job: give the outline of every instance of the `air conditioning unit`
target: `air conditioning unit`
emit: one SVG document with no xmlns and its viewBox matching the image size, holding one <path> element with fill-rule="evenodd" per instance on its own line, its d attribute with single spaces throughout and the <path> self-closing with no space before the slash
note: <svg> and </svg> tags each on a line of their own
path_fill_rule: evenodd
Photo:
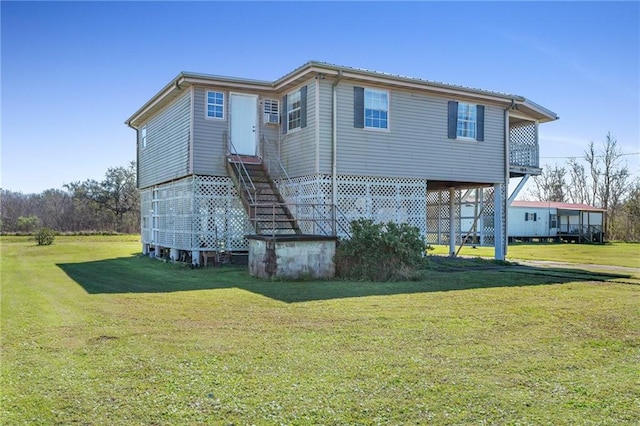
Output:
<svg viewBox="0 0 640 426">
<path fill-rule="evenodd" d="M 269 113 L 265 113 L 264 116 L 264 122 L 267 124 L 274 124 L 278 125 L 279 123 L 279 115 L 277 114 Z"/>
</svg>

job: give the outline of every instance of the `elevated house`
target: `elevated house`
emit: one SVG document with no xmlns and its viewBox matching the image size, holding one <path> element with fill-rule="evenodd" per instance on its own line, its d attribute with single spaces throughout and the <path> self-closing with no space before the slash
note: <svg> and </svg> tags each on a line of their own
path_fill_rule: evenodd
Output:
<svg viewBox="0 0 640 426">
<path fill-rule="evenodd" d="M 481 227 L 482 243 L 495 246 L 496 259 L 504 258 L 507 246 L 506 229 L 507 190 L 509 179 L 539 175 L 538 124 L 558 119 L 555 113 L 521 96 L 469 88 L 318 62 L 309 62 L 273 82 L 182 72 L 125 121 L 137 133 L 138 184 L 141 194 L 143 252 L 201 263 L 201 252 L 240 252 L 248 250 L 246 235 L 292 233 L 348 236 L 350 220 L 363 217 L 381 221 L 406 222 L 419 228 L 429 242 L 445 242 L 453 248 L 462 241 L 460 222 L 464 195 L 474 190 L 477 195 L 476 226 Z"/>
</svg>

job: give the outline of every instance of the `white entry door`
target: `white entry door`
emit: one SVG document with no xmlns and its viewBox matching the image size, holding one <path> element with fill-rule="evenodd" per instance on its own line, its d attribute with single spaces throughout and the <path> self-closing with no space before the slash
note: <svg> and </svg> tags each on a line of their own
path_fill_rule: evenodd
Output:
<svg viewBox="0 0 640 426">
<path fill-rule="evenodd" d="M 257 154 L 257 103 L 258 97 L 254 95 L 238 94 L 231 94 L 230 100 L 231 104 L 230 118 L 231 122 L 230 137 L 236 154 L 250 155 L 252 156 Z M 233 153 L 233 148 L 230 147 Z"/>
</svg>

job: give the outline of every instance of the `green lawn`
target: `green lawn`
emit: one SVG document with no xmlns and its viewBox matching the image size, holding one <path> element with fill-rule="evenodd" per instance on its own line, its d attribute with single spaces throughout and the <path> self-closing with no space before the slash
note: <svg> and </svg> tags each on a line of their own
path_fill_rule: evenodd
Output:
<svg viewBox="0 0 640 426">
<path fill-rule="evenodd" d="M 507 258 L 511 260 L 537 260 L 556 261 L 572 263 L 599 264 L 640 268 L 640 243 L 609 243 L 601 245 L 597 244 L 537 243 L 529 244 L 509 244 Z M 480 247 L 464 246 L 459 255 L 471 256 L 494 257 L 494 247 Z M 434 250 L 429 254 L 448 254 L 449 250 L 448 246 L 440 245 L 434 245 Z"/>
<path fill-rule="evenodd" d="M 241 268 L 194 270 L 141 257 L 137 237 L 58 237 L 54 246 L 39 247 L 23 238 L 1 238 L 2 371 L 0 424 L 129 424 L 152 425 L 199 424 L 329 424 L 638 424 L 640 420 L 640 286 L 610 281 L 605 277 L 579 278 L 568 274 L 547 274 L 534 268 L 507 267 L 470 263 L 472 270 L 432 270 L 423 281 L 392 283 L 329 281 L 278 282 L 254 280 Z"/>
</svg>

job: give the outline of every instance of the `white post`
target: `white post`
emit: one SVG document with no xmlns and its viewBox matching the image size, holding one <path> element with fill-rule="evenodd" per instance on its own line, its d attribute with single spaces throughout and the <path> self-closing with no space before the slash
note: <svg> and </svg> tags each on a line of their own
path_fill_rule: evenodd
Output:
<svg viewBox="0 0 640 426">
<path fill-rule="evenodd" d="M 480 245 L 484 247 L 484 241 L 485 237 L 484 232 L 484 215 L 485 217 L 484 208 L 484 190 L 482 187 L 479 191 L 479 200 L 481 212 L 480 223 Z"/>
<path fill-rule="evenodd" d="M 148 255 L 149 253 L 149 244 L 142 243 L 142 254 L 144 255 Z"/>
<path fill-rule="evenodd" d="M 456 250 L 455 247 L 456 226 L 455 225 L 456 221 L 455 220 L 455 209 L 454 205 L 455 193 L 455 188 L 449 188 L 449 228 L 450 226 L 449 233 L 449 252 L 451 257 L 455 257 Z"/>
<path fill-rule="evenodd" d="M 505 260 L 504 245 L 504 240 L 502 218 L 503 203 L 502 190 L 502 184 L 494 184 L 494 237 L 495 259 L 498 260 Z"/>
<path fill-rule="evenodd" d="M 193 250 L 192 253 L 192 264 L 195 266 L 200 266 L 200 251 L 197 250 Z"/>
<path fill-rule="evenodd" d="M 437 243 L 442 245 L 442 192 L 440 189 L 438 192 L 437 217 Z"/>
</svg>

